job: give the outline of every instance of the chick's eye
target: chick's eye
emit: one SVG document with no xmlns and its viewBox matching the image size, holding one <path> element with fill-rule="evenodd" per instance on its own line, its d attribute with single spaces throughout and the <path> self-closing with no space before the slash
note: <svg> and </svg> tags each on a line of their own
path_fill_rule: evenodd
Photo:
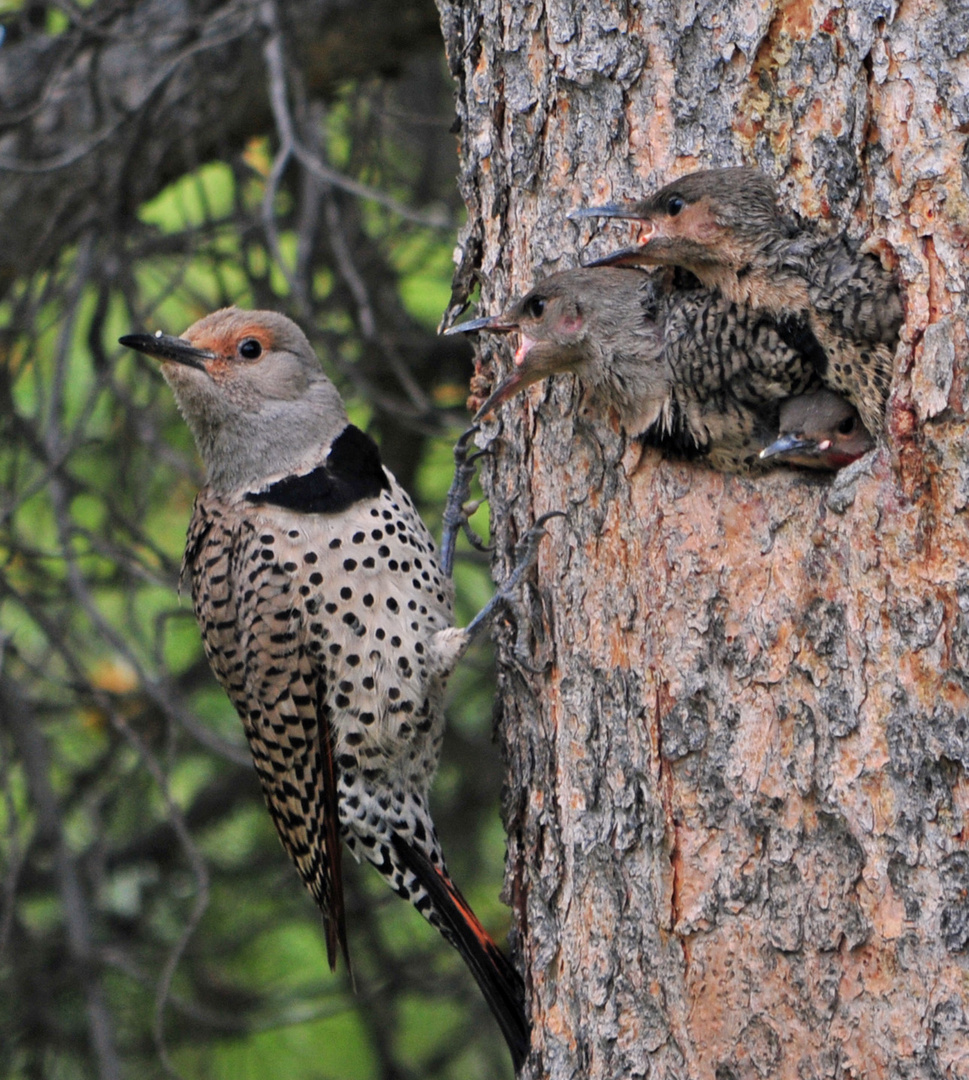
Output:
<svg viewBox="0 0 969 1080">
<path fill-rule="evenodd" d="M 253 360 L 259 357 L 262 353 L 262 345 L 256 338 L 246 338 L 239 344 L 238 349 L 239 355 L 248 360 Z"/>
<path fill-rule="evenodd" d="M 854 416 L 849 416 L 838 424 L 837 430 L 840 434 L 845 435 L 851 434 L 854 431 L 856 419 Z"/>
<path fill-rule="evenodd" d="M 524 310 L 525 314 L 536 319 L 541 317 L 545 312 L 546 302 L 544 298 L 536 295 L 529 298 L 524 305 Z"/>
<path fill-rule="evenodd" d="M 669 215 L 675 217 L 682 211 L 686 204 L 683 198 L 677 195 L 672 195 L 668 201 L 667 208 Z"/>
</svg>

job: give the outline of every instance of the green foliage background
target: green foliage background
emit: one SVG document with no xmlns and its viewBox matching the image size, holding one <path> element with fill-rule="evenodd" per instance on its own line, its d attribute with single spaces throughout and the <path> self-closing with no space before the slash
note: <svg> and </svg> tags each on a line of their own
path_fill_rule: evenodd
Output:
<svg viewBox="0 0 969 1080">
<path fill-rule="evenodd" d="M 349 864 L 349 924 L 356 985 L 328 971 L 319 916 L 280 847 L 258 791 L 239 722 L 207 668 L 189 604 L 177 597 L 178 567 L 192 500 L 202 478 L 188 432 L 152 362 L 117 346 L 119 335 L 138 330 L 180 332 L 202 314 L 226 303 L 286 310 L 306 327 L 358 424 L 375 432 L 389 465 L 410 489 L 434 532 L 451 474 L 451 445 L 467 419 L 462 406 L 471 362 L 460 343 L 416 373 L 411 360 L 439 348 L 433 334 L 449 297 L 451 254 L 459 213 L 452 175 L 434 166 L 453 153 L 446 74 L 438 56 L 421 56 L 395 78 L 345 83 L 311 122 L 327 165 L 440 225 L 424 224 L 329 185 L 321 195 L 294 161 L 272 177 L 278 140 L 272 130 L 181 176 L 148 201 L 110 238 L 90 230 L 62 245 L 50 263 L 9 283 L 0 302 L 2 532 L 0 536 L 0 866 L 0 1075 L 18 1079 L 104 1076 L 112 1059 L 130 1077 L 264 1078 L 493 1077 L 510 1074 L 507 1052 L 468 972 L 439 936 L 368 869 Z M 488 651 L 474 652 L 452 681 L 448 736 L 433 801 L 452 874 L 493 936 L 503 941 L 509 918 L 499 899 L 505 841 L 498 813 L 500 764 L 491 741 L 493 688 Z M 367 336 L 337 256 L 304 232 L 312 200 L 325 198 L 339 210 L 384 337 Z M 491 588 L 484 558 L 465 554 L 457 569 L 458 619 L 465 622 L 486 600 Z M 391 352 L 427 395 L 423 405 L 384 364 Z M 60 11 L 37 32 L 64 32 L 72 22 Z M 419 101 L 435 108 L 410 125 L 400 117 Z M 486 508 L 474 523 L 487 536 Z"/>
</svg>

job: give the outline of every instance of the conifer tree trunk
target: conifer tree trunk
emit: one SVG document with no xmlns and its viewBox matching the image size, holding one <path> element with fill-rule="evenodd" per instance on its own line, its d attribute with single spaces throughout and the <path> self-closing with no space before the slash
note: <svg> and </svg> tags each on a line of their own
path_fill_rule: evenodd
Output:
<svg viewBox="0 0 969 1080">
<path fill-rule="evenodd" d="M 857 237 L 871 237 L 899 278 L 906 310 L 886 428 L 877 453 L 830 481 L 785 470 L 750 480 L 647 454 L 640 469 L 616 424 L 584 412 L 571 377 L 535 385 L 483 430 L 495 456 L 484 476 L 505 573 L 512 543 L 541 512 L 562 508 L 568 517 L 551 524 L 522 626 L 529 666 L 514 652 L 512 623 L 502 628 L 502 740 L 509 758 L 510 889 L 534 1026 L 530 1078 L 685 1078 L 969 1077 L 969 592 L 966 291 L 969 196 L 965 157 L 969 117 L 969 9 L 963 3 L 759 2 L 627 5 L 438 0 L 456 89 L 468 212 L 455 298 L 480 281 L 482 313 L 493 313 L 543 275 L 575 265 L 594 230 L 565 218 L 574 206 L 638 195 L 699 166 L 753 164 L 775 177 L 786 206 Z M 481 362 L 497 376 L 509 371 L 508 344 L 482 340 Z M 592 239 L 592 254 L 617 249 L 629 235 L 615 224 Z"/>
</svg>

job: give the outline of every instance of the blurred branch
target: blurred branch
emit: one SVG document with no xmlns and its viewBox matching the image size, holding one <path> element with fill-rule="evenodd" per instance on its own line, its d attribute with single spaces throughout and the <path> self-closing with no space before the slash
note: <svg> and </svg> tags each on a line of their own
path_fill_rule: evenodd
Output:
<svg viewBox="0 0 969 1080">
<path fill-rule="evenodd" d="M 100 968 L 93 950 L 93 923 L 88 900 L 83 889 L 77 863 L 66 838 L 64 820 L 50 779 L 51 765 L 45 744 L 27 699 L 6 673 L 0 670 L 0 718 L 10 732 L 19 752 L 31 797 L 37 811 L 37 838 L 53 845 L 55 855 L 55 875 L 67 936 L 68 951 L 85 998 L 91 1044 L 102 1080 L 121 1080 L 122 1072 L 116 1049 L 116 1036 L 101 980 Z"/>
<path fill-rule="evenodd" d="M 93 223 L 104 236 L 120 237 L 135 224 L 136 209 L 184 171 L 243 150 L 247 140 L 267 129 L 268 105 L 260 73 L 262 28 L 259 15 L 263 0 L 226 0 L 213 6 L 196 0 L 174 7 L 166 0 L 144 0 L 133 7 L 100 1 L 61 34 L 5 43 L 0 58 L 0 232 L 6 239 L 0 254 L 0 293 L 20 274 L 32 272 Z M 287 6 L 287 20 L 300 27 L 300 45 L 312 86 L 331 89 L 400 49 L 422 48 L 440 43 L 433 6 L 414 0 L 368 5 L 369 18 L 359 22 L 346 0 L 298 0 Z M 366 198 L 388 199 L 358 182 L 334 173 L 326 179 Z M 361 35 L 356 45 L 345 36 L 350 32 Z"/>
</svg>

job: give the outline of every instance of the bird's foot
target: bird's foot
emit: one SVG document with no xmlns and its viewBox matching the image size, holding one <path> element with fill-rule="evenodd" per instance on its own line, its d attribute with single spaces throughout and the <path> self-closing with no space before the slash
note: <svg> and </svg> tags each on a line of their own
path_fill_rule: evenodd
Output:
<svg viewBox="0 0 969 1080">
<path fill-rule="evenodd" d="M 545 525 L 552 518 L 565 516 L 562 511 L 552 511 L 541 516 L 528 531 L 516 547 L 515 552 L 516 563 L 513 570 L 488 603 L 475 617 L 467 627 L 468 637 L 473 637 L 492 616 L 499 605 L 514 603 L 518 587 L 525 576 L 535 564 L 541 541 L 547 532 Z"/>
<path fill-rule="evenodd" d="M 546 660 L 539 664 L 533 664 L 527 644 L 518 636 L 512 650 L 512 659 L 516 666 L 521 670 L 535 676 L 544 676 L 548 671 L 552 663 L 551 659 Z"/>
<path fill-rule="evenodd" d="M 480 430 L 479 425 L 474 425 L 461 435 L 454 448 L 455 473 L 447 497 L 443 514 L 443 527 L 441 547 L 441 566 L 449 578 L 452 574 L 456 543 L 459 532 L 463 532 L 476 550 L 483 551 L 491 550 L 470 526 L 469 520 L 483 500 L 469 501 L 471 482 L 476 470 L 477 461 L 488 451 L 469 452 L 470 439 Z"/>
</svg>

